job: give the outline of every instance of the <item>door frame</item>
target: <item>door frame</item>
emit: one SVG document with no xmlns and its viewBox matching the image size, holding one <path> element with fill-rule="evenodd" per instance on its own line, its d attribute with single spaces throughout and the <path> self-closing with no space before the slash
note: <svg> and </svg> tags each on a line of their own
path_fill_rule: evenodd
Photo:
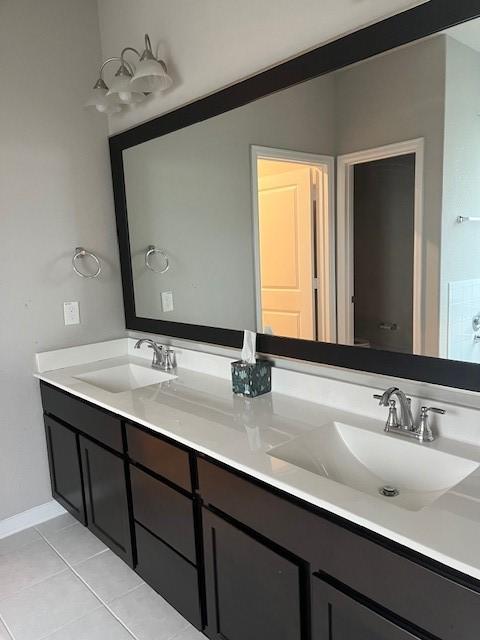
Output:
<svg viewBox="0 0 480 640">
<path fill-rule="evenodd" d="M 335 264 L 336 260 L 335 227 L 335 157 L 331 156 L 267 147 L 256 145 L 251 145 L 251 170 L 255 283 L 255 311 L 257 333 L 262 324 L 259 221 L 258 176 L 257 166 L 258 160 L 273 160 L 320 167 L 327 171 L 327 183 L 322 190 L 317 187 L 317 203 L 320 196 L 324 196 L 322 206 L 317 209 L 317 236 L 316 240 L 317 252 L 317 278 L 316 287 L 318 292 L 316 308 L 317 334 L 317 340 L 324 342 L 335 342 L 337 334 L 336 319 L 336 281 Z M 323 299 L 328 304 L 321 304 Z"/>
<path fill-rule="evenodd" d="M 354 291 L 354 256 L 353 209 L 354 205 L 353 188 L 354 166 L 372 161 L 410 154 L 415 154 L 414 242 L 413 314 L 413 354 L 423 354 L 423 306 L 422 302 L 423 282 L 423 259 L 424 171 L 424 137 L 405 141 L 342 155 L 337 157 L 337 275 L 338 341 L 342 344 L 353 345 L 354 337 L 354 317 L 352 300 Z"/>
</svg>

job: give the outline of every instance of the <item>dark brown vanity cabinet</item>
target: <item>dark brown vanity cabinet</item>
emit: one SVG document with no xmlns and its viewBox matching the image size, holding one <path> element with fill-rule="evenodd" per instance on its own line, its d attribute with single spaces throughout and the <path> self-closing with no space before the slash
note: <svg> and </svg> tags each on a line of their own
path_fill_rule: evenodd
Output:
<svg viewBox="0 0 480 640">
<path fill-rule="evenodd" d="M 204 628 L 201 595 L 203 588 L 203 574 L 197 567 L 203 563 L 198 558 L 197 547 L 199 538 L 198 497 L 193 494 L 192 469 L 193 462 L 192 453 L 136 426 L 124 422 L 118 417 L 42 382 L 41 387 L 53 496 L 71 513 L 139 574 L 197 628 Z"/>
<path fill-rule="evenodd" d="M 129 512 L 127 492 L 127 483 L 124 458 L 80 435 L 80 446 L 84 483 L 86 513 L 88 526 L 90 530 L 127 563 L 132 567 L 133 561 Z"/>
<path fill-rule="evenodd" d="M 406 640 L 412 638 L 447 640 L 478 640 L 480 624 L 480 586 L 475 580 L 459 576 L 457 581 L 453 571 L 374 534 L 304 504 L 241 474 L 200 457 L 197 461 L 200 492 L 205 508 L 216 513 L 213 528 L 211 516 L 205 516 L 205 556 L 207 579 L 208 624 L 219 630 L 231 628 L 227 617 L 237 615 L 226 597 L 222 604 L 218 580 L 223 578 L 226 592 L 230 596 L 225 566 L 238 593 L 247 594 L 254 588 L 266 604 L 277 599 L 274 613 L 281 618 L 287 609 L 290 619 L 301 619 L 301 640 Z M 294 604 L 295 613 L 278 596 L 274 580 L 265 580 L 261 586 L 258 582 L 264 569 L 257 571 L 255 564 L 270 563 L 272 551 L 299 567 L 298 580 L 300 598 L 292 596 L 293 578 L 285 588 L 290 603 Z M 238 542 L 222 546 L 222 554 L 215 554 L 215 535 L 221 540 L 229 535 Z M 237 565 L 237 549 L 251 548 L 240 570 Z M 317 575 L 322 575 L 337 586 L 336 590 L 321 582 Z M 241 530 L 234 536 L 232 526 Z M 250 571 L 256 579 L 249 580 Z M 262 544 L 256 546 L 250 538 Z M 252 546 L 258 551 L 255 557 Z M 214 618 L 218 613 L 220 622 Z"/>
<path fill-rule="evenodd" d="M 131 484 L 132 510 L 135 530 L 137 562 L 136 572 L 197 628 L 203 629 L 201 597 L 203 576 L 198 567 L 200 563 L 197 552 L 199 520 L 196 516 L 198 509 L 198 497 L 193 494 L 192 470 L 193 462 L 192 453 L 136 426 L 126 423 L 126 436 Z"/>
<path fill-rule="evenodd" d="M 313 631 L 312 640 L 425 640 L 425 635 L 417 635 L 383 616 L 339 590 L 334 588 L 320 579 L 314 577 L 312 593 Z"/>
<path fill-rule="evenodd" d="M 45 416 L 45 425 L 50 474 L 53 497 L 66 509 L 82 523 L 86 525 L 86 518 L 81 467 L 79 453 L 79 443 L 78 434 L 51 417 Z"/>
<path fill-rule="evenodd" d="M 128 499 L 128 487 L 124 459 L 121 420 L 95 407 L 42 383 L 41 388 L 53 496 L 75 517 L 84 524 L 112 550 L 132 567 L 133 557 Z"/>
<path fill-rule="evenodd" d="M 87 526 L 190 622 L 214 640 L 478 640 L 480 625 L 480 583 L 355 525 L 305 503 L 159 435 L 42 383 L 42 393 L 53 496 Z"/>
<path fill-rule="evenodd" d="M 284 551 L 254 537 L 254 533 L 243 530 L 205 509 L 203 515 L 207 613 L 208 624 L 205 632 L 209 638 L 231 640 L 265 640 L 269 638 L 277 640 L 300 640 L 308 636 L 302 635 L 302 566 Z"/>
</svg>

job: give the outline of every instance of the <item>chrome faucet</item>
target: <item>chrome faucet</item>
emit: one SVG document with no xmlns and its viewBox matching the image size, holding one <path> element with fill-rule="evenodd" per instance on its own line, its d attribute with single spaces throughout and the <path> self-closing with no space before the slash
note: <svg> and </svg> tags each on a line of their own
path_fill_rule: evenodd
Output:
<svg viewBox="0 0 480 640">
<path fill-rule="evenodd" d="M 441 414 L 446 414 L 445 410 L 434 407 L 421 407 L 420 417 L 418 425 L 415 425 L 411 409 L 411 399 L 406 396 L 404 392 L 397 387 L 390 387 L 382 394 L 375 394 L 373 397 L 379 401 L 379 405 L 389 407 L 389 412 L 385 427 L 385 431 L 417 439 L 420 443 L 427 442 L 431 442 L 435 439 L 428 421 L 428 413 L 431 412 Z M 396 400 L 391 396 L 396 396 L 400 405 L 400 420 L 398 417 L 396 407 Z"/>
<path fill-rule="evenodd" d="M 168 371 L 176 367 L 176 363 L 174 351 L 170 347 L 166 347 L 157 343 L 150 339 L 139 339 L 134 346 L 135 349 L 139 349 L 143 344 L 147 344 L 153 351 L 152 368 Z"/>
<path fill-rule="evenodd" d="M 396 427 L 407 431 L 411 431 L 414 425 L 414 423 L 411 408 L 411 399 L 406 396 L 404 392 L 397 387 L 390 387 L 381 395 L 375 395 L 374 398 L 379 400 L 379 404 L 382 406 L 389 406 L 395 409 L 395 404 L 389 404 L 392 400 L 392 396 L 396 396 L 400 405 L 400 423 L 397 422 Z M 393 424 L 393 414 L 390 418 Z"/>
</svg>

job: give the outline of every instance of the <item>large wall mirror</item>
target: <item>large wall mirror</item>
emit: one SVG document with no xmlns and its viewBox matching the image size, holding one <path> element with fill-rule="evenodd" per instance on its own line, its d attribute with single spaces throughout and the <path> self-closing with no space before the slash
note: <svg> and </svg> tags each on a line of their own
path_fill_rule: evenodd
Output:
<svg viewBox="0 0 480 640">
<path fill-rule="evenodd" d="M 250 329 L 264 335 L 262 344 L 266 351 L 479 390 L 480 386 L 480 44 L 480 18 L 464 21 L 466 6 L 471 14 L 480 14 L 469 1 L 447 9 L 448 3 L 432 1 L 369 29 L 370 39 L 393 32 L 395 26 L 404 34 L 393 48 L 384 45 L 370 56 L 364 31 L 343 40 L 344 46 L 354 47 L 350 65 L 335 63 L 335 46 L 341 60 L 342 39 L 315 52 L 321 67 L 322 51 L 332 60 L 330 73 L 322 70 L 299 83 L 287 64 L 268 72 L 278 85 L 284 73 L 286 86 L 262 96 L 259 77 L 202 101 L 185 108 L 110 139 L 128 327 L 234 345 L 239 343 L 240 330 Z"/>
</svg>

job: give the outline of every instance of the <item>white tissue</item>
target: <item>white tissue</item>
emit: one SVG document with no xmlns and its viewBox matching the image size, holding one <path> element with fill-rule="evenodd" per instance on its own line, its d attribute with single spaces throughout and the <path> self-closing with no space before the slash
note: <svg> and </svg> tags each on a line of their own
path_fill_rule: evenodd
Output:
<svg viewBox="0 0 480 640">
<path fill-rule="evenodd" d="M 242 361 L 249 364 L 256 364 L 256 333 L 245 329 L 244 334 L 244 339 L 241 357 Z"/>
</svg>

